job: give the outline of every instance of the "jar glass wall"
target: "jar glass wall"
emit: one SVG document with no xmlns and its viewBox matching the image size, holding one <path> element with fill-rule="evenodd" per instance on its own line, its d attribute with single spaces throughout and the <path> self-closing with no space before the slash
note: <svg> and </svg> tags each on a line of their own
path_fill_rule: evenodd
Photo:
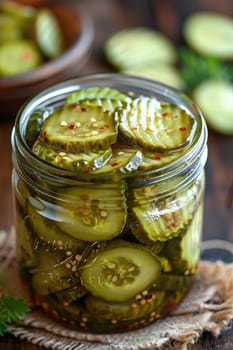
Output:
<svg viewBox="0 0 233 350">
<path fill-rule="evenodd" d="M 204 184 L 204 170 L 207 154 L 207 130 L 202 116 L 195 105 L 185 96 L 161 84 L 147 80 L 115 74 L 98 74 L 68 81 L 52 87 L 35 96 L 22 107 L 18 114 L 12 136 L 13 160 L 14 164 L 13 177 L 17 239 L 17 254 L 22 276 L 29 285 L 37 303 L 49 312 L 70 322 L 82 330 L 100 333 L 130 330 L 147 325 L 166 314 L 182 301 L 195 281 L 201 245 Z M 115 97 L 88 96 L 80 113 L 90 110 L 98 113 L 100 105 L 108 100 L 108 105 L 121 98 L 119 92 L 131 99 L 114 108 L 114 119 L 123 118 L 121 111 L 131 107 L 131 100 L 135 102 L 137 98 L 154 99 L 162 105 L 171 108 L 162 115 L 158 124 L 162 134 L 169 132 L 166 118 L 175 117 L 181 133 L 186 130 L 179 125 L 179 114 L 182 109 L 184 115 L 190 117 L 194 126 L 185 145 L 167 150 L 160 146 L 153 150 L 147 146 L 147 133 L 139 145 L 124 142 L 118 136 L 109 148 L 104 140 L 99 151 L 92 150 L 95 144 L 87 145 L 87 137 L 84 141 L 87 151 L 59 150 L 45 142 L 48 147 L 41 153 L 41 144 L 36 143 L 43 130 L 43 123 L 56 111 L 62 109 L 69 96 L 79 89 L 98 88 L 98 95 L 106 88 L 117 90 Z M 81 146 L 71 141 L 72 148 Z M 90 162 L 96 168 L 90 172 Z M 91 101 L 99 107 L 87 105 Z M 175 125 L 172 120 L 169 128 Z"/>
</svg>

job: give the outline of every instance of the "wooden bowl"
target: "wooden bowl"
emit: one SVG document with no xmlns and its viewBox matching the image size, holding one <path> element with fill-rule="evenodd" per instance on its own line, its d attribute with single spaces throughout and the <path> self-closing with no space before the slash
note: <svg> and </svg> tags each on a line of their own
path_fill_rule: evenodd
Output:
<svg viewBox="0 0 233 350">
<path fill-rule="evenodd" d="M 8 77 L 0 77 L 0 121 L 10 118 L 14 118 L 19 108 L 27 99 L 43 89 L 55 83 L 74 77 L 80 72 L 82 67 L 86 62 L 89 56 L 94 36 L 94 30 L 92 21 L 88 13 L 75 1 L 52 1 L 38 0 L 34 1 L 26 0 L 20 0 L 18 2 L 36 7 L 45 7 L 51 9 L 56 16 L 60 24 L 64 36 L 67 49 L 64 53 L 57 58 L 46 62 L 37 68 L 29 72 Z"/>
</svg>

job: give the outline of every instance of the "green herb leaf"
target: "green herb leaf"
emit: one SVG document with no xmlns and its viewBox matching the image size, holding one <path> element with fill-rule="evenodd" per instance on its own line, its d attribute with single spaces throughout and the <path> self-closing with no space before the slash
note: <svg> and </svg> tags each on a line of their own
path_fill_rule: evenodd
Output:
<svg viewBox="0 0 233 350">
<path fill-rule="evenodd" d="M 187 47 L 181 47 L 179 50 L 180 63 L 181 67 L 181 73 L 183 78 L 186 83 L 186 92 L 188 93 L 192 92 L 195 87 L 201 82 L 210 78 L 220 78 L 224 80 L 233 81 L 233 67 L 229 64 L 218 59 L 214 57 L 208 56 L 201 56 L 196 53 L 191 49 Z"/>
<path fill-rule="evenodd" d="M 22 319 L 30 309 L 23 298 L 17 298 L 10 296 L 6 295 L 8 296 L 3 296 L 0 300 L 0 336 L 3 336 L 7 331 L 7 326 L 11 323 L 17 323 L 21 321 Z"/>
</svg>

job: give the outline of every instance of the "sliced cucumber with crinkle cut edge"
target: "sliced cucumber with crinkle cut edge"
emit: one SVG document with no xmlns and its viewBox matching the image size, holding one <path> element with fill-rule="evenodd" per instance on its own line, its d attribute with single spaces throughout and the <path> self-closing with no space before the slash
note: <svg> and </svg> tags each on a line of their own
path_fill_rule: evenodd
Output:
<svg viewBox="0 0 233 350">
<path fill-rule="evenodd" d="M 95 170 L 104 166 L 112 154 L 111 148 L 102 151 L 98 151 L 97 153 L 92 152 L 84 153 L 71 153 L 62 151 L 58 151 L 47 146 L 39 139 L 37 139 L 32 148 L 35 155 L 46 162 L 60 168 L 66 169 L 71 171 L 87 173 Z"/>
<path fill-rule="evenodd" d="M 118 133 L 118 123 L 112 114 L 99 106 L 81 106 L 77 104 L 73 105 L 65 106 L 64 107 L 56 110 L 46 119 L 42 125 L 40 137 L 46 144 L 60 151 L 75 153 L 86 152 L 95 152 L 108 149 L 112 144 L 116 142 Z"/>
<path fill-rule="evenodd" d="M 199 259 L 200 255 L 200 246 L 202 227 L 202 218 L 203 204 L 204 203 L 200 202 L 199 207 L 197 211 L 193 216 L 192 220 L 185 233 L 182 237 L 177 237 L 173 239 L 168 241 L 165 245 L 163 251 L 160 253 L 167 256 L 172 266 L 174 273 L 190 275 L 195 273 L 197 268 L 197 263 Z"/>
<path fill-rule="evenodd" d="M 78 281 L 75 285 L 71 287 L 55 293 L 56 296 L 59 301 L 66 306 L 68 305 L 66 304 L 70 304 L 79 298 L 83 297 L 86 293 L 87 295 L 87 290 L 82 286 L 80 281 Z"/>
<path fill-rule="evenodd" d="M 108 301 L 117 302 L 123 302 L 129 300 L 139 293 L 152 286 L 159 277 L 161 269 L 160 263 L 155 257 L 151 255 L 138 244 L 130 244 L 128 241 L 125 246 L 124 243 L 120 241 L 118 246 L 109 244 L 103 250 L 98 252 L 96 256 L 88 260 L 86 265 L 83 265 L 81 273 L 81 279 L 84 286 L 92 295 Z"/>
<path fill-rule="evenodd" d="M 160 277 L 156 283 L 156 287 L 160 290 L 160 289 L 164 291 L 172 291 L 174 292 L 191 287 L 195 280 L 196 276 L 194 275 L 187 276 L 177 275 L 170 273 L 161 273 Z"/>
<path fill-rule="evenodd" d="M 69 187 L 61 189 L 57 192 L 58 197 L 58 201 L 55 214 L 58 221 L 57 224 L 61 230 L 75 238 L 85 241 L 98 241 L 109 240 L 120 235 L 126 222 L 127 213 L 125 193 L 125 188 L 119 184 L 114 185 L 112 184 L 108 187 L 104 185 L 79 187 Z"/>
<path fill-rule="evenodd" d="M 182 153 L 182 151 L 174 152 L 170 153 L 158 152 L 152 152 L 146 151 L 148 152 L 143 152 L 142 159 L 142 161 L 139 167 L 139 170 L 141 170 L 145 171 L 160 168 L 168 164 L 181 157 Z"/>
<path fill-rule="evenodd" d="M 224 15 L 219 13 L 209 12 L 204 11 L 195 13 L 186 18 L 183 28 L 183 34 L 187 44 L 195 50 L 200 54 L 206 56 L 211 56 L 216 57 L 220 59 L 227 60 L 231 60 L 233 57 L 233 21 L 232 17 Z"/>
<path fill-rule="evenodd" d="M 195 130 L 196 124 L 193 116 L 183 109 L 176 105 L 165 102 L 160 102 L 155 99 L 142 96 L 140 96 L 130 104 L 127 104 L 126 108 L 118 110 L 119 125 L 119 129 L 121 133 L 121 137 L 131 144 L 139 145 L 145 149 L 155 151 L 174 150 L 182 148 L 188 145 L 191 141 Z"/>
<path fill-rule="evenodd" d="M 127 28 L 112 34 L 106 41 L 104 47 L 104 52 L 108 61 L 117 68 L 121 69 L 139 65 L 146 64 L 156 61 L 170 63 L 175 63 L 177 59 L 177 55 L 176 50 L 171 41 L 165 36 L 159 32 L 148 27 L 136 27 L 134 28 Z"/>
<path fill-rule="evenodd" d="M 94 317 L 99 317 L 100 314 L 103 319 L 110 321 L 113 320 L 121 321 L 141 319 L 139 318 L 145 317 L 153 311 L 153 315 L 159 315 L 161 311 L 166 303 L 167 298 L 165 292 L 156 290 L 155 288 L 152 288 L 147 291 L 144 290 L 144 294 L 140 293 L 135 297 L 127 301 L 119 302 L 107 301 L 103 299 L 89 295 L 85 299 L 85 304 L 87 308 L 91 315 L 94 315 Z"/>
<path fill-rule="evenodd" d="M 233 83 L 219 79 L 209 79 L 201 83 L 194 89 L 193 94 L 193 98 L 202 111 L 205 118 L 209 126 L 214 130 L 220 133 L 228 135 L 233 135 Z"/>
<path fill-rule="evenodd" d="M 129 174 L 134 172 L 139 168 L 142 163 L 143 157 L 141 151 L 141 150 L 128 147 L 129 146 L 118 144 L 116 144 L 112 146 L 112 155 L 109 159 L 107 163 L 98 169 L 95 169 L 97 170 L 91 172 L 91 175 L 113 175 L 117 173 L 124 174 Z"/>
<path fill-rule="evenodd" d="M 40 254 L 40 260 L 37 267 L 32 270 L 31 268 L 32 277 L 31 281 L 33 289 L 40 295 L 46 295 L 60 291 L 70 287 L 76 283 L 76 278 L 74 274 L 71 269 L 67 268 L 65 263 L 60 261 L 58 257 L 54 254 L 50 253 Z"/>
<path fill-rule="evenodd" d="M 60 230 L 56 223 L 55 213 L 54 208 L 55 205 L 53 203 L 53 209 L 49 208 L 43 200 L 35 197 L 29 197 L 26 209 L 27 213 L 27 218 L 28 224 L 31 228 L 33 236 L 33 245 L 34 251 L 40 253 L 47 250 L 51 249 L 54 251 L 58 250 L 61 251 L 66 251 L 68 250 L 74 253 L 78 251 L 82 251 L 85 247 L 83 241 L 76 240 L 76 239 Z"/>
<path fill-rule="evenodd" d="M 183 235 L 189 224 L 196 210 L 197 203 L 199 203 L 200 191 L 198 180 L 197 182 L 184 189 L 178 193 L 170 195 L 163 199 L 158 198 L 161 189 L 157 185 L 148 186 L 142 189 L 141 188 L 132 190 L 131 195 L 135 196 L 135 203 L 133 200 L 131 205 L 129 201 L 128 204 L 129 208 L 133 214 L 130 218 L 130 227 L 133 233 L 140 242 L 148 244 L 149 242 L 160 241 L 165 242 L 177 236 Z M 162 189 L 164 192 L 164 186 Z"/>
<path fill-rule="evenodd" d="M 130 102 L 131 98 L 128 96 L 122 93 L 116 89 L 114 89 L 106 87 L 89 87 L 81 89 L 80 89 L 74 92 L 66 98 L 66 105 L 70 105 L 84 101 L 94 100 L 94 99 L 99 102 L 103 99 L 109 102 L 110 100 Z"/>
</svg>

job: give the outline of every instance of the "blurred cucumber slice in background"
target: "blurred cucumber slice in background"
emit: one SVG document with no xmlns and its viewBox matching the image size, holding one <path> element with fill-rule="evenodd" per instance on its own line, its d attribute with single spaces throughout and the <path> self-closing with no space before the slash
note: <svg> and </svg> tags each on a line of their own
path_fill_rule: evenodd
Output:
<svg viewBox="0 0 233 350">
<path fill-rule="evenodd" d="M 229 82 L 219 79 L 210 79 L 205 81 L 198 85 L 194 91 L 193 96 L 194 99 L 201 109 L 210 127 L 214 130 L 223 134 L 233 135 L 233 84 Z"/>
<path fill-rule="evenodd" d="M 189 16 L 186 20 L 183 27 L 183 35 L 185 40 L 188 45 L 201 55 L 217 57 L 224 60 L 233 60 L 233 20 L 229 17 L 218 13 L 210 12 L 198 12 Z"/>
<path fill-rule="evenodd" d="M 136 27 L 132 28 L 127 28 L 117 32 L 110 36 L 107 40 L 104 47 L 105 56 L 109 62 L 118 69 L 121 70 L 144 64 L 151 62 L 160 61 L 164 63 L 175 63 L 177 59 L 177 54 L 176 49 L 171 41 L 166 36 L 159 32 L 148 27 Z"/>
</svg>

